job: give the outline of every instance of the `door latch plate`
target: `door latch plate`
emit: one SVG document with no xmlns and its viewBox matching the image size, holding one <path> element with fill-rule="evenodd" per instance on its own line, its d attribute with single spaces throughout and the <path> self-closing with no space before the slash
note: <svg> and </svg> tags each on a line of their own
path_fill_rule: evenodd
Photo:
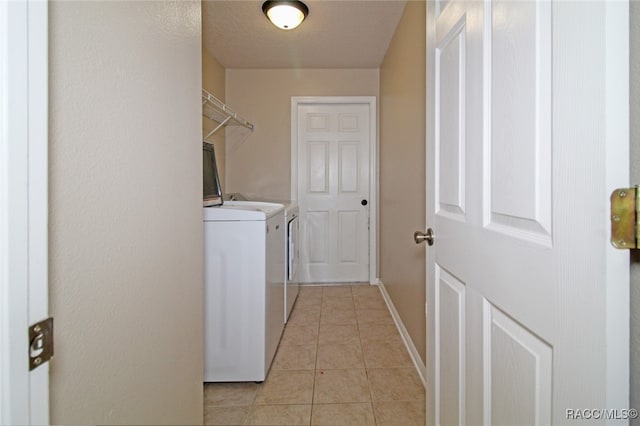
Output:
<svg viewBox="0 0 640 426">
<path fill-rule="evenodd" d="M 640 207 L 640 186 L 636 186 L 632 188 L 618 188 L 611 193 L 611 243 L 615 248 L 622 249 L 634 249 L 638 247 L 640 233 L 639 218 L 638 211 Z"/>
<path fill-rule="evenodd" d="M 53 346 L 53 318 L 47 318 L 47 319 L 37 323 L 29 327 L 29 362 L 30 370 L 33 370 L 51 359 L 54 353 Z"/>
</svg>

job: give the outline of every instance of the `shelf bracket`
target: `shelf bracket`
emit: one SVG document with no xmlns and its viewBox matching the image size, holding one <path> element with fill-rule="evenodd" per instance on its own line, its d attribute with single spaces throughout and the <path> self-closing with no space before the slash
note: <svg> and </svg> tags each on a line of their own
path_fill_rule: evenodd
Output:
<svg viewBox="0 0 640 426">
<path fill-rule="evenodd" d="M 230 116 L 228 117 L 218 124 L 218 126 L 216 127 L 205 136 L 204 139 L 206 140 L 211 136 L 216 133 L 219 129 L 223 127 L 230 121 L 232 117 Z"/>
</svg>

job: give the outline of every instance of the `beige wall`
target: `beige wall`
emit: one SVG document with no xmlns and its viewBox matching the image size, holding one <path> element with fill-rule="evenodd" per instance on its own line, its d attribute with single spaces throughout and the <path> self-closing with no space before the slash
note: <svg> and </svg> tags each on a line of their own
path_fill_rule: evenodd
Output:
<svg viewBox="0 0 640 426">
<path fill-rule="evenodd" d="M 630 184 L 640 184 L 640 178 L 640 54 L 640 2 L 632 1 L 630 5 L 631 19 L 630 24 L 630 90 L 631 158 Z M 631 362 L 630 369 L 631 374 L 630 381 L 630 408 L 640 408 L 640 250 L 631 250 L 631 281 L 630 294 L 631 304 L 630 308 L 631 318 L 631 332 L 630 341 L 631 349 L 630 358 Z M 634 419 L 631 424 L 640 425 L 640 419 Z"/>
<path fill-rule="evenodd" d="M 51 423 L 59 424 L 202 424 L 202 388 L 203 352 L 201 177 L 201 33 L 200 2 L 115 2 L 57 1 L 50 3 L 50 252 L 50 310 L 55 320 L 55 355 L 51 364 Z"/>
<path fill-rule="evenodd" d="M 378 96 L 379 84 L 379 70 L 372 69 L 226 69 L 226 102 L 237 112 L 255 125 L 255 131 L 251 134 L 240 132 L 231 127 L 227 128 L 226 151 L 226 185 L 225 192 L 241 192 L 251 196 L 278 199 L 290 199 L 291 103 L 291 96 Z"/>
<path fill-rule="evenodd" d="M 425 358 L 425 245 L 415 245 L 412 238 L 414 230 L 423 230 L 425 226 L 425 63 L 426 59 L 425 32 L 425 2 L 409 0 L 380 70 L 380 191 L 380 276 L 415 346 L 424 362 Z"/>
<path fill-rule="evenodd" d="M 225 102 L 225 70 L 219 62 L 203 47 L 202 50 L 202 87 L 222 101 Z M 207 139 L 215 145 L 216 162 L 218 167 L 219 176 L 223 189 L 225 186 L 225 133 L 224 129 L 219 129 L 214 135 Z M 207 119 L 203 118 L 203 137 L 216 127 L 217 123 Z"/>
</svg>

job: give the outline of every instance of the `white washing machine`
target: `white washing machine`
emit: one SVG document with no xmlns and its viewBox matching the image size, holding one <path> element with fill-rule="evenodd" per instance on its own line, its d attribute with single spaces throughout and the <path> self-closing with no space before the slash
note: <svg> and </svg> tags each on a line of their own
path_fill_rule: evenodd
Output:
<svg viewBox="0 0 640 426">
<path fill-rule="evenodd" d="M 271 365 L 283 331 L 284 289 L 283 277 L 286 269 L 284 253 L 282 249 L 286 231 L 284 208 L 282 204 L 258 202 L 227 202 L 222 206 L 203 208 L 204 234 L 204 321 L 204 382 L 264 381 Z"/>
</svg>

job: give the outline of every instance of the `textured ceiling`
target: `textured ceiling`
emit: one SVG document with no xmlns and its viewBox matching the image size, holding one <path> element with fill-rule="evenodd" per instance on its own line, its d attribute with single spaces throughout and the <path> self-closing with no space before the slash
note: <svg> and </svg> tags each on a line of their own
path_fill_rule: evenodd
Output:
<svg viewBox="0 0 640 426">
<path fill-rule="evenodd" d="M 379 68 L 404 8 L 406 0 L 304 0 L 310 10 L 307 19 L 296 29 L 287 31 L 281 30 L 272 25 L 263 14 L 261 8 L 263 1 L 243 0 L 203 0 L 203 46 L 226 68 Z"/>
</svg>

